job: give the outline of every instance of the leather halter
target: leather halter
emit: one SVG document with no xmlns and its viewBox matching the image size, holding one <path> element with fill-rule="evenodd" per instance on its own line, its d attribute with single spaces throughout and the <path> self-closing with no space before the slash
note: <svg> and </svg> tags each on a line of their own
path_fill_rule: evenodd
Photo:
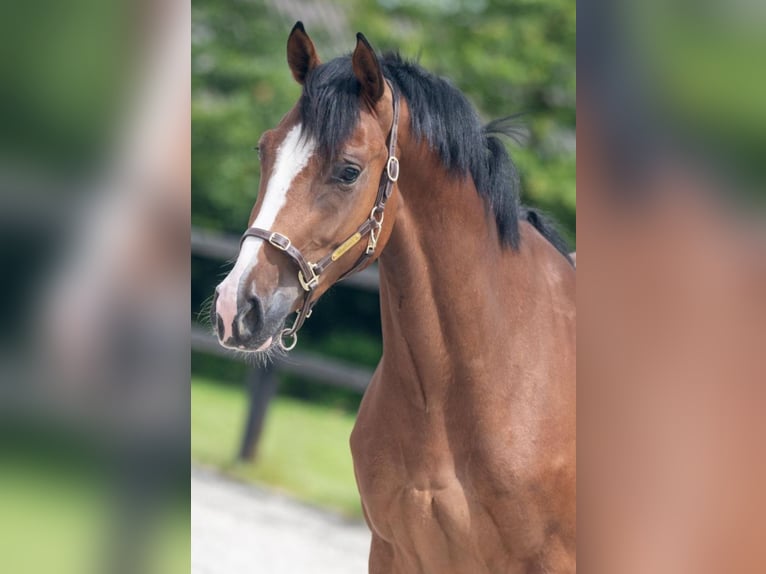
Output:
<svg viewBox="0 0 766 574">
<path fill-rule="evenodd" d="M 252 237 L 262 239 L 291 258 L 298 268 L 298 279 L 304 291 L 303 301 L 292 326 L 281 331 L 278 342 L 281 348 L 286 351 L 293 349 L 297 343 L 297 332 L 310 315 L 314 302 L 312 296 L 318 285 L 321 275 L 364 237 L 369 235 L 367 247 L 352 267 L 341 276 L 338 281 L 343 279 L 359 270 L 374 255 L 384 218 L 384 209 L 399 175 L 399 161 L 395 154 L 397 141 L 397 132 L 399 116 L 399 96 L 392 84 L 386 79 L 393 96 L 393 123 L 390 131 L 387 163 L 382 175 L 376 199 L 369 216 L 354 232 L 337 246 L 334 250 L 315 262 L 308 261 L 299 249 L 295 247 L 287 236 L 277 232 L 259 228 L 249 228 L 243 235 L 240 242 L 240 248 L 245 239 Z M 291 339 L 290 344 L 285 343 L 285 339 Z"/>
</svg>

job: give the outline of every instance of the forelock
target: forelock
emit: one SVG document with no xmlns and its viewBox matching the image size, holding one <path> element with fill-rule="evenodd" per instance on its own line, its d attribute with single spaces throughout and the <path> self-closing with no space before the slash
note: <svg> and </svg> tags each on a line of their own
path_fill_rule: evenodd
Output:
<svg viewBox="0 0 766 574">
<path fill-rule="evenodd" d="M 304 134 L 317 142 L 320 153 L 325 157 L 333 158 L 338 155 L 343 145 L 351 135 L 359 120 L 360 84 L 354 75 L 350 56 L 343 56 L 321 65 L 310 72 L 305 81 L 299 107 Z"/>
</svg>

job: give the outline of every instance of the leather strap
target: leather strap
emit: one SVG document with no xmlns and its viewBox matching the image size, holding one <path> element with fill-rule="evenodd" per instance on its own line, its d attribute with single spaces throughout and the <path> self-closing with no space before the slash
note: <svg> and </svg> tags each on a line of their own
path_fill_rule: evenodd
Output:
<svg viewBox="0 0 766 574">
<path fill-rule="evenodd" d="M 290 240 L 285 236 L 276 232 L 270 232 L 266 230 L 258 228 L 249 228 L 243 235 L 240 242 L 240 246 L 247 237 L 254 237 L 266 240 L 270 244 L 280 250 L 285 252 L 298 266 L 301 272 L 308 282 L 313 273 L 311 264 L 307 262 L 300 251 L 292 245 Z"/>
<path fill-rule="evenodd" d="M 288 237 L 280 233 L 259 228 L 249 228 L 243 235 L 240 241 L 240 247 L 249 236 L 264 240 L 269 244 L 285 253 L 298 267 L 298 279 L 304 291 L 304 298 L 293 325 L 280 333 L 279 344 L 284 350 L 289 351 L 297 344 L 297 332 L 310 315 L 314 302 L 312 296 L 318 285 L 320 277 L 328 267 L 339 260 L 363 238 L 368 237 L 367 247 L 354 264 L 340 276 L 339 281 L 360 270 L 374 254 L 383 222 L 385 205 L 392 194 L 394 186 L 399 176 L 399 161 L 395 154 L 396 150 L 399 116 L 399 95 L 390 81 L 386 79 L 393 96 L 393 121 L 389 136 L 387 164 L 382 174 L 375 202 L 368 218 L 359 226 L 355 232 L 339 244 L 334 250 L 313 263 L 309 262 L 298 248 L 294 246 Z M 292 339 L 289 344 L 285 343 L 286 338 Z"/>
</svg>

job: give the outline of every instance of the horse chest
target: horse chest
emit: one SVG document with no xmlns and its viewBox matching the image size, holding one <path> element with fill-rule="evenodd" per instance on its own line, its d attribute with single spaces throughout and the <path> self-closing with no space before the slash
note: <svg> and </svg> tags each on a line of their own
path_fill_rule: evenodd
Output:
<svg viewBox="0 0 766 574">
<path fill-rule="evenodd" d="M 469 535 L 471 519 L 470 503 L 462 485 L 455 472 L 453 463 L 447 455 L 439 455 L 434 443 L 439 440 L 421 438 L 416 441 L 408 441 L 397 433 L 388 432 L 361 438 L 356 433 L 352 439 L 352 449 L 358 485 L 368 520 L 375 531 L 387 540 L 406 539 L 416 544 L 434 537 L 464 539 Z"/>
<path fill-rule="evenodd" d="M 477 536 L 480 532 L 490 544 L 501 537 L 486 509 L 485 501 L 472 486 L 471 476 L 457 470 L 445 426 L 436 424 L 413 435 L 404 426 L 387 424 L 386 409 L 369 410 L 362 408 L 351 439 L 351 444 L 357 481 L 368 522 L 377 535 L 396 547 L 400 554 L 417 556 L 420 561 L 426 548 L 435 561 L 450 556 L 452 561 L 466 559 L 464 571 L 482 572 L 471 560 L 479 553 Z M 447 572 L 452 571 L 433 564 L 437 571 Z M 477 530 L 477 524 L 482 524 L 485 528 Z"/>
<path fill-rule="evenodd" d="M 539 552 L 546 534 L 546 524 L 538 504 L 528 496 L 529 485 L 518 479 L 519 474 L 509 469 L 507 455 L 513 449 L 502 440 L 494 448 L 466 439 L 477 432 L 464 425 L 448 428 L 447 419 L 432 419 L 414 411 L 410 418 L 401 402 L 394 408 L 372 392 L 361 407 L 351 439 L 351 445 L 357 482 L 368 522 L 375 535 L 394 547 L 396 556 L 413 558 L 402 570 L 409 572 L 523 572 L 525 560 Z"/>
</svg>

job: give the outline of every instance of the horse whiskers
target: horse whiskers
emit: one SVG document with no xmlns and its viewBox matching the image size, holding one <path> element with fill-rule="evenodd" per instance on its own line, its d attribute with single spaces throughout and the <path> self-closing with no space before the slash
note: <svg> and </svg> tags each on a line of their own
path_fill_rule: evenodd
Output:
<svg viewBox="0 0 766 574">
<path fill-rule="evenodd" d="M 205 326 L 210 328 L 214 328 L 210 315 L 214 299 L 214 294 L 212 294 L 206 298 L 200 306 L 196 319 Z"/>
<path fill-rule="evenodd" d="M 237 357 L 245 361 L 249 366 L 254 367 L 265 368 L 269 365 L 275 363 L 277 359 L 285 359 L 286 353 L 281 347 L 278 342 L 277 337 L 275 337 L 273 342 L 267 349 L 258 352 L 235 350 Z"/>
<path fill-rule="evenodd" d="M 275 363 L 278 358 L 283 360 L 286 356 L 286 353 L 279 344 L 276 336 L 275 339 L 269 347 L 260 353 L 254 353 L 256 360 L 262 368 L 267 366 L 267 365 Z"/>
</svg>

